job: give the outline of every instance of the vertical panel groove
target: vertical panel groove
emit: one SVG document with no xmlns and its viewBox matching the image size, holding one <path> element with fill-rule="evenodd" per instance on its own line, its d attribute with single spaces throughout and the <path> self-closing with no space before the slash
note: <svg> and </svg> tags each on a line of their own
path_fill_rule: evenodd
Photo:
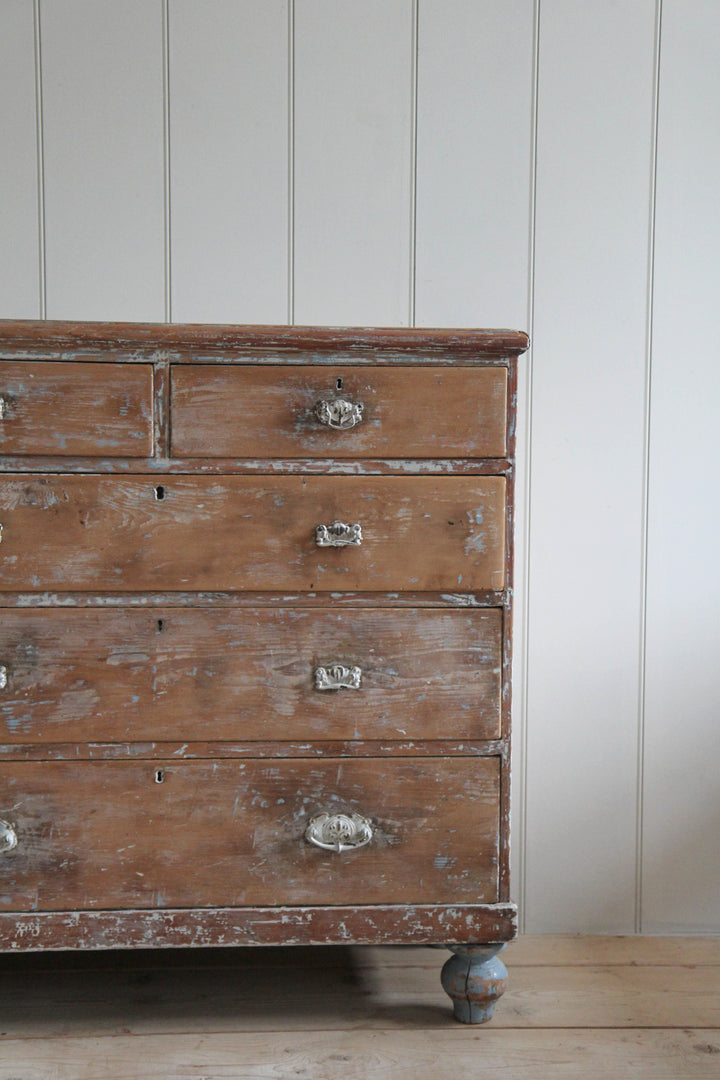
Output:
<svg viewBox="0 0 720 1080">
<path fill-rule="evenodd" d="M 641 603 L 637 760 L 636 855 L 635 933 L 643 933 L 643 861 L 646 686 L 648 578 L 648 557 L 651 411 L 655 241 L 660 73 L 662 32 L 662 0 L 656 0 L 655 48 L 653 82 L 652 136 L 648 254 L 645 395 L 643 446 L 642 506 Z"/>
<path fill-rule="evenodd" d="M 287 320 L 290 325 L 295 324 L 295 156 L 295 0 L 288 0 L 288 173 L 288 238 L 287 247 L 288 269 L 287 302 Z"/>
<path fill-rule="evenodd" d="M 172 320 L 172 274 L 171 209 L 171 162 L 170 131 L 170 25 L 169 0 L 162 0 L 162 13 L 163 27 L 162 31 L 163 93 L 163 147 L 164 189 L 164 304 L 165 308 L 164 317 L 169 324 Z"/>
<path fill-rule="evenodd" d="M 520 645 L 520 661 L 522 674 L 520 707 L 517 711 L 516 737 L 520 746 L 520 769 L 516 781 L 516 789 L 520 794 L 520 808 L 517 816 L 518 874 L 519 931 L 525 932 L 525 903 L 527 891 L 527 788 L 528 782 L 527 759 L 528 739 L 527 720 L 529 635 L 530 613 L 529 595 L 530 565 L 532 442 L 532 346 L 534 330 L 535 298 L 535 228 L 537 201 L 538 111 L 540 28 L 540 0 L 535 0 L 533 15 L 533 58 L 531 110 L 531 153 L 528 253 L 528 297 L 527 324 L 531 347 L 525 355 L 525 411 L 523 468 L 524 473 L 523 538 L 523 562 L 516 572 L 522 570 L 522 631 Z"/>
<path fill-rule="evenodd" d="M 45 227 L 45 186 L 44 163 L 43 104 L 41 22 L 40 0 L 34 0 L 35 83 L 36 87 L 36 134 L 37 180 L 38 228 L 38 265 L 39 287 L 39 318 L 45 319 L 47 307 Z"/>
<path fill-rule="evenodd" d="M 419 25 L 419 0 L 413 0 L 412 9 L 411 36 L 411 148 L 410 233 L 409 256 L 409 318 L 408 325 L 412 327 L 416 325 L 415 309 L 416 305 L 416 279 L 417 275 L 416 256 L 417 222 L 418 132 L 418 83 L 419 49 L 418 39 Z"/>
</svg>

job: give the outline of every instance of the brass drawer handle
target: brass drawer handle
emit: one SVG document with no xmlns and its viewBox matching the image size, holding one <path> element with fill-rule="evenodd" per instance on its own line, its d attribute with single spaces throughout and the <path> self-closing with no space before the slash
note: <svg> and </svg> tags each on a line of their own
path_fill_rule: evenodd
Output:
<svg viewBox="0 0 720 1080">
<path fill-rule="evenodd" d="M 370 820 L 357 813 L 336 813 L 332 814 L 325 812 L 313 817 L 306 828 L 305 837 L 308 842 L 324 850 L 339 852 L 366 846 L 373 838 L 373 829 Z"/>
<path fill-rule="evenodd" d="M 314 672 L 315 682 L 315 689 L 323 691 L 331 691 L 343 689 L 361 689 L 362 672 L 360 666 L 347 666 L 336 661 L 328 665 L 316 667 Z"/>
<path fill-rule="evenodd" d="M 319 422 L 334 429 L 345 430 L 350 429 L 362 421 L 364 408 L 361 403 L 342 398 L 319 399 L 315 406 L 314 415 Z"/>
<path fill-rule="evenodd" d="M 330 525 L 320 524 L 315 527 L 315 541 L 318 547 L 340 547 L 350 545 L 360 546 L 362 539 L 362 531 L 360 523 L 348 524 L 338 521 L 334 521 Z"/>
<path fill-rule="evenodd" d="M 4 820 L 0 820 L 0 855 L 8 853 L 16 847 L 18 843 L 18 838 L 13 826 Z"/>
<path fill-rule="evenodd" d="M 0 420 L 6 419 L 7 413 L 7 407 L 8 403 L 6 398 L 0 395 Z"/>
<path fill-rule="evenodd" d="M 9 675 L 7 667 L 4 665 L 0 665 L 0 690 L 6 689 L 8 685 Z"/>
</svg>

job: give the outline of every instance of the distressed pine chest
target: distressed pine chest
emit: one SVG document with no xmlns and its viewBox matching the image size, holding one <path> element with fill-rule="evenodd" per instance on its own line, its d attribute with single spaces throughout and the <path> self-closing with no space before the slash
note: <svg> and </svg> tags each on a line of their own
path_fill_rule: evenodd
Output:
<svg viewBox="0 0 720 1080">
<path fill-rule="evenodd" d="M 333 330 L 317 328 L 0 322 L 0 950 L 329 943 L 448 944 L 454 951 L 442 974 L 459 1020 L 487 1020 L 506 974 L 495 954 L 515 935 L 508 860 L 513 464 L 517 356 L 528 346 L 524 333 L 504 331 Z"/>
</svg>

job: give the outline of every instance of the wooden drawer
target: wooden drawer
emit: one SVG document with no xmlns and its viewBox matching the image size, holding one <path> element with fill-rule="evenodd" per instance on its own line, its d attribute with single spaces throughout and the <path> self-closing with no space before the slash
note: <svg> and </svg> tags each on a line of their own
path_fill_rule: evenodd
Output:
<svg viewBox="0 0 720 1080">
<path fill-rule="evenodd" d="M 145 908 L 259 905 L 494 902 L 497 898 L 499 763 L 497 759 L 443 759 L 171 761 L 30 762 L 0 765 L 0 818 L 5 822 L 0 867 L 0 909 L 13 911 L 103 908 Z M 338 853 L 315 847 L 304 838 L 310 820 L 320 813 L 359 813 L 371 821 L 373 838 L 366 846 Z"/>
<path fill-rule="evenodd" d="M 403 458 L 502 457 L 506 452 L 507 371 L 501 367 L 284 366 L 189 365 L 173 367 L 171 388 L 172 454 L 178 457 L 257 457 Z M 358 413 L 338 406 L 341 401 L 362 407 L 362 418 L 350 427 L 335 428 L 319 420 L 316 407 L 321 402 L 331 402 L 329 409 L 320 408 L 320 414 L 335 424 L 355 422 Z"/>
<path fill-rule="evenodd" d="M 0 452 L 9 455 L 56 455 L 61 456 L 146 457 L 152 454 L 153 435 L 152 414 L 152 365 L 124 365 L 113 363 L 20 362 L 0 359 Z"/>
<path fill-rule="evenodd" d="M 298 608 L 248 609 L 72 610 L 52 608 L 0 612 L 0 743 L 245 740 L 462 739 L 496 738 L 500 733 L 502 612 L 498 610 L 416 610 L 364 609 L 340 612 Z M 343 689 L 317 688 L 333 683 L 338 663 L 348 670 Z"/>
<path fill-rule="evenodd" d="M 468 476 L 376 477 L 334 476 L 167 476 L 160 483 L 148 476 L 26 475 L 0 479 L 0 522 L 4 525 L 0 550 L 0 590 L 268 590 L 467 591 L 503 588 L 505 579 L 505 478 Z M 338 521 L 362 526 L 362 544 L 337 548 L 316 546 L 316 527 Z"/>
</svg>

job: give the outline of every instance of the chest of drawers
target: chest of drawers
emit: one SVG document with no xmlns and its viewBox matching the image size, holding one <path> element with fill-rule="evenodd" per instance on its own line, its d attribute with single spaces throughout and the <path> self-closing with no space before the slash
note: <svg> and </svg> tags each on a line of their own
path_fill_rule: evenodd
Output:
<svg viewBox="0 0 720 1080">
<path fill-rule="evenodd" d="M 375 330 L 4 322 L 0 335 L 0 950 L 332 943 L 445 944 L 454 950 L 442 973 L 459 1020 L 486 1020 L 505 984 L 497 952 L 515 935 L 508 866 L 513 466 L 516 360 L 528 343 L 522 332 Z"/>
</svg>

